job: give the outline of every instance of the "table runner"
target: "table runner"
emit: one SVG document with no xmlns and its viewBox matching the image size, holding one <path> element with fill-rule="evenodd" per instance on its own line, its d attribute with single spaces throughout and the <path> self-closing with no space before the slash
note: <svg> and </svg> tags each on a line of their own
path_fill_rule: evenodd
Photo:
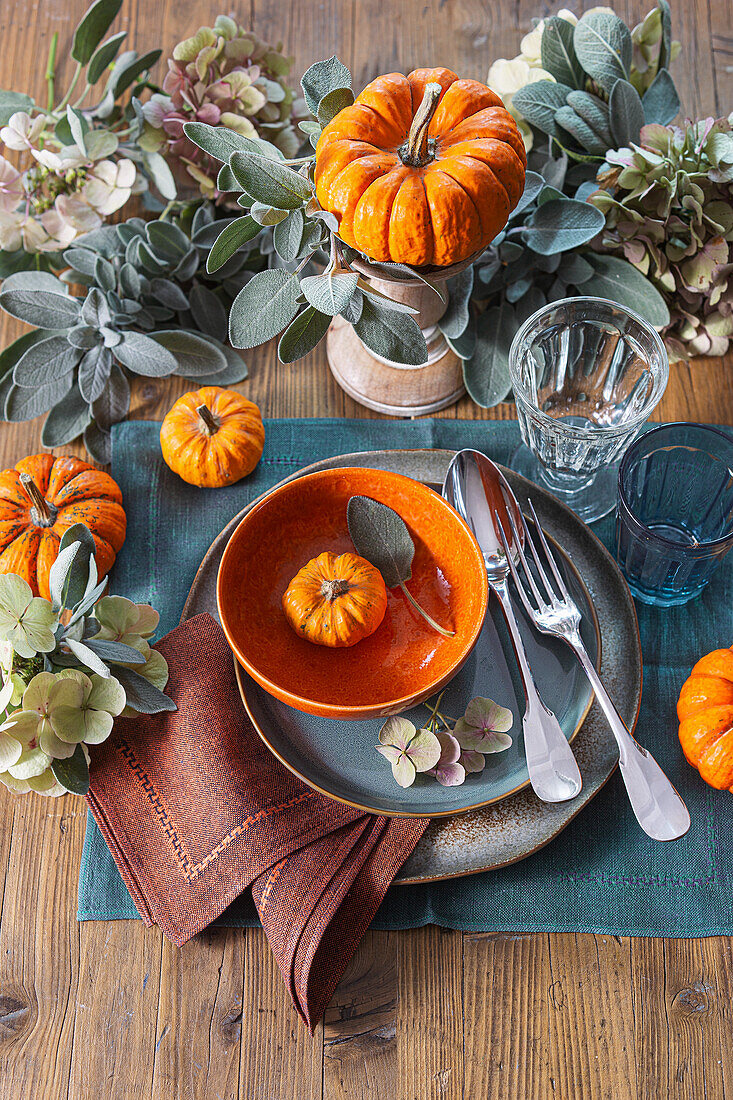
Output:
<svg viewBox="0 0 733 1100">
<path fill-rule="evenodd" d="M 391 888 L 371 927 L 385 929 L 416 927 L 431 923 L 457 929 L 483 931 L 568 931 L 682 937 L 733 933 L 733 897 L 728 866 L 733 836 L 730 794 L 709 789 L 685 762 L 676 735 L 675 704 L 679 688 L 696 659 L 706 651 L 733 643 L 733 557 L 724 563 L 701 598 L 685 607 L 662 610 L 638 605 L 644 664 L 644 689 L 638 731 L 688 803 L 694 824 L 685 839 L 669 844 L 657 844 L 645 836 L 632 816 L 618 772 L 566 830 L 547 847 L 511 867 L 450 881 Z M 280 479 L 311 462 L 342 453 L 386 448 L 477 448 L 506 464 L 520 438 L 515 421 L 422 420 L 406 422 L 375 420 L 269 420 L 263 461 L 249 478 L 224 490 L 206 491 L 186 485 L 166 468 L 160 456 L 158 423 L 126 422 L 113 428 L 113 475 L 120 485 L 128 508 L 128 537 L 114 569 L 112 591 L 155 605 L 161 613 L 161 635 L 177 624 L 195 571 L 208 546 L 232 515 Z M 138 918 L 138 914 L 99 831 L 89 816 L 81 864 L 78 916 L 80 920 Z M 250 895 L 242 895 L 221 917 L 219 924 L 241 926 L 258 924 Z M 614 522 L 607 518 L 592 529 L 609 546 Z"/>
</svg>

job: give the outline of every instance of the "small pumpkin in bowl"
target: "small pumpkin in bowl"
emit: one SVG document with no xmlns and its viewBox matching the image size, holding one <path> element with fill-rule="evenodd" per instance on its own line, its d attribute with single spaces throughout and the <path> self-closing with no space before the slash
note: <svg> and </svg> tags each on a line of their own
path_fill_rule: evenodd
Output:
<svg viewBox="0 0 733 1100">
<path fill-rule="evenodd" d="M 681 689 L 677 709 L 680 722 L 679 737 L 684 753 L 689 763 L 698 770 L 704 781 L 714 788 L 733 790 L 733 649 L 717 649 L 706 655 L 697 662 Z"/>
<path fill-rule="evenodd" d="M 369 562 L 353 553 L 344 553 L 337 556 L 330 552 L 325 552 L 310 561 L 296 574 L 283 595 L 282 604 L 285 615 L 294 631 L 312 643 L 336 648 L 351 647 L 375 632 L 384 618 L 387 606 L 387 596 L 385 584 L 380 572 Z"/>
<path fill-rule="evenodd" d="M 259 407 L 235 391 L 214 386 L 207 386 L 183 396 L 173 405 L 162 423 L 160 436 L 162 453 L 165 463 L 186 482 L 199 487 L 220 487 L 235 483 L 252 472 L 263 454 L 265 432 Z"/>
<path fill-rule="evenodd" d="M 398 262 L 415 266 L 456 264 L 483 250 L 502 229 L 524 190 L 526 152 L 517 124 L 492 89 L 475 80 L 461 79 L 449 69 L 437 68 L 382 75 L 370 83 L 351 106 L 344 108 L 323 130 L 316 149 L 315 173 L 316 195 L 321 206 L 339 217 L 339 237 L 374 260 Z"/>
<path fill-rule="evenodd" d="M 0 472 L 0 573 L 16 573 L 26 580 L 35 595 L 49 598 L 49 571 L 58 554 L 61 536 L 72 525 L 83 522 L 91 532 L 96 546 L 96 562 L 100 578 L 107 574 L 124 542 L 126 531 L 126 518 L 120 488 L 110 475 L 77 458 L 40 454 L 25 457 L 13 467 Z"/>
</svg>

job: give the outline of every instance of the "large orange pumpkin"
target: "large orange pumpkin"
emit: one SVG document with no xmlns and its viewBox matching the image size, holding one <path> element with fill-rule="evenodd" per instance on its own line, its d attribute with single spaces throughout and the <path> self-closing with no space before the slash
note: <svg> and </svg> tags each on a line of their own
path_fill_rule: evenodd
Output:
<svg viewBox="0 0 733 1100">
<path fill-rule="evenodd" d="M 729 649 L 717 649 L 699 660 L 681 689 L 677 709 L 680 722 L 679 736 L 687 761 L 697 769 L 704 781 L 715 788 L 733 790 L 733 651 Z"/>
<path fill-rule="evenodd" d="M 321 206 L 339 217 L 339 237 L 373 259 L 414 265 L 451 265 L 483 250 L 504 226 L 524 189 L 526 153 L 518 127 L 496 94 L 478 81 L 460 78 L 447 68 L 418 69 L 405 76 L 397 72 L 378 77 L 326 126 L 317 144 L 315 174 L 316 194 Z"/>
<path fill-rule="evenodd" d="M 160 436 L 162 453 L 165 463 L 186 482 L 201 487 L 220 487 L 233 483 L 250 474 L 263 454 L 265 432 L 259 408 L 236 391 L 214 386 L 208 386 L 186 394 L 175 402 L 163 421 Z"/>
<path fill-rule="evenodd" d="M 76 523 L 84 523 L 95 539 L 97 568 L 100 578 L 106 575 L 125 539 L 126 521 L 120 488 L 110 475 L 77 458 L 39 454 L 24 458 L 14 467 L 0 472 L 0 573 L 16 573 L 27 581 L 35 594 L 49 598 L 48 573 L 58 554 L 60 539 L 66 529 Z"/>
<path fill-rule="evenodd" d="M 283 610 L 291 626 L 299 635 L 316 644 L 341 648 L 353 646 L 373 633 L 381 624 L 387 608 L 387 592 L 381 573 L 365 559 L 348 552 L 337 556 L 330 552 L 325 552 L 307 563 L 291 581 L 282 599 Z"/>
</svg>

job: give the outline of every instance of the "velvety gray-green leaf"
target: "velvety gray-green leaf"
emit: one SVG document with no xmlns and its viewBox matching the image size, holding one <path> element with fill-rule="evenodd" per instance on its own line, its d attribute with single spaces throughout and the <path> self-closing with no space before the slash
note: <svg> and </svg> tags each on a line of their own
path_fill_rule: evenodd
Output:
<svg viewBox="0 0 733 1100">
<path fill-rule="evenodd" d="M 82 395 L 78 386 L 74 386 L 50 411 L 44 423 L 41 436 L 42 445 L 49 448 L 66 445 L 83 433 L 90 421 L 90 413 L 88 404 Z"/>
<path fill-rule="evenodd" d="M 191 313 L 197 329 L 221 341 L 227 340 L 228 322 L 228 314 L 224 305 L 214 292 L 196 281 L 189 292 L 189 302 Z"/>
<path fill-rule="evenodd" d="M 62 399 L 75 384 L 73 371 L 52 382 L 41 385 L 34 389 L 25 388 L 13 385 L 8 394 L 5 407 L 5 416 L 7 420 L 12 422 L 29 420 L 48 411 Z"/>
<path fill-rule="evenodd" d="M 260 345 L 278 334 L 293 320 L 297 311 L 300 286 L 297 276 L 283 270 L 273 269 L 257 273 L 242 289 L 233 303 L 230 312 L 229 333 L 232 346 L 239 348 L 248 348 Z"/>
<path fill-rule="evenodd" d="M 74 370 L 81 357 L 81 351 L 69 345 L 65 335 L 57 335 L 36 343 L 27 349 L 14 367 L 13 378 L 16 385 L 31 389 L 59 380 Z"/>
<path fill-rule="evenodd" d="M 543 80 L 521 87 L 513 96 L 512 103 L 528 122 L 545 133 L 555 137 L 556 130 L 555 117 L 557 110 L 565 104 L 567 95 L 573 90 L 570 86 Z"/>
<path fill-rule="evenodd" d="M 453 352 L 462 360 L 466 360 L 471 358 L 475 351 L 477 339 L 477 325 L 474 317 L 469 315 L 468 323 L 464 331 L 459 335 L 454 337 L 445 334 L 446 341 Z"/>
<path fill-rule="evenodd" d="M 260 226 L 274 226 L 284 221 L 289 215 L 290 211 L 277 208 L 270 205 L 255 201 L 250 208 L 250 215 Z"/>
<path fill-rule="evenodd" d="M 510 215 L 510 221 L 512 221 L 536 200 L 545 185 L 545 180 L 540 174 L 533 171 L 528 170 L 525 175 L 525 183 L 523 192 L 515 208 Z"/>
<path fill-rule="evenodd" d="M 212 273 L 216 271 L 226 263 L 242 245 L 253 239 L 262 229 L 249 214 L 236 219 L 224 228 L 217 238 L 212 247 L 207 260 L 207 272 Z"/>
<path fill-rule="evenodd" d="M 404 520 L 392 509 L 380 502 L 365 496 L 351 496 L 347 506 L 347 521 L 349 532 L 357 554 L 367 560 L 379 570 L 387 588 L 393 588 L 411 579 L 411 567 L 415 550 L 414 544 Z"/>
<path fill-rule="evenodd" d="M 34 345 L 53 336 L 62 334 L 54 330 L 36 329 L 23 335 L 3 349 L 0 353 L 0 379 L 12 374 L 13 369 L 28 349 Z"/>
<path fill-rule="evenodd" d="M 511 390 L 511 381 L 509 371 L 509 349 L 518 326 L 510 305 L 503 303 L 485 310 L 478 319 L 476 347 L 472 358 L 463 362 L 464 381 L 470 397 L 481 407 L 492 407 L 505 399 Z"/>
<path fill-rule="evenodd" d="M 314 308 L 322 313 L 334 316 L 340 313 L 345 309 L 357 286 L 358 274 L 354 272 L 334 274 L 326 274 L 311 276 L 301 279 L 300 285 L 303 293 L 308 301 Z"/>
<path fill-rule="evenodd" d="M 297 315 L 285 331 L 280 339 L 278 346 L 278 357 L 282 363 L 289 363 L 302 358 L 314 349 L 327 332 L 331 321 L 331 315 L 320 312 L 310 304 Z"/>
<path fill-rule="evenodd" d="M 583 284 L 583 293 L 609 299 L 627 307 L 640 314 L 652 325 L 659 328 L 663 327 L 669 323 L 669 310 L 662 296 L 650 282 L 634 267 L 626 261 L 618 257 L 590 253 L 585 257 L 594 269 L 594 275 Z"/>
<path fill-rule="evenodd" d="M 351 75 L 348 68 L 334 55 L 328 59 L 314 63 L 304 74 L 301 81 L 301 85 L 307 106 L 313 115 L 317 115 L 320 102 L 327 95 L 338 88 L 351 88 Z"/>
<path fill-rule="evenodd" d="M 445 336 L 457 340 L 466 328 L 469 318 L 469 306 L 474 280 L 474 266 L 470 266 L 461 273 L 448 280 L 447 285 L 449 296 L 448 308 L 438 322 L 440 329 Z"/>
<path fill-rule="evenodd" d="M 95 402 L 103 393 L 110 375 L 112 366 L 112 354 L 108 348 L 103 346 L 96 346 L 85 353 L 80 362 L 78 382 L 79 390 L 89 405 Z"/>
<path fill-rule="evenodd" d="M 93 421 L 85 429 L 83 437 L 85 447 L 94 461 L 104 465 L 109 464 L 111 460 L 111 433 Z"/>
<path fill-rule="evenodd" d="M 577 247 L 590 241 L 603 227 L 605 220 L 601 212 L 589 204 L 569 199 L 551 201 L 538 207 L 522 232 L 522 238 L 535 252 L 546 255 L 556 254 Z"/>
<path fill-rule="evenodd" d="M 260 202 L 281 209 L 295 209 L 303 205 L 312 195 L 312 187 L 308 180 L 292 169 L 286 166 L 259 154 L 236 152 L 230 157 L 230 165 L 235 176 L 246 192 Z"/>
<path fill-rule="evenodd" d="M 226 358 L 227 364 L 223 371 L 219 371 L 209 376 L 200 376 L 195 379 L 198 386 L 212 385 L 221 386 L 228 386 L 236 384 L 244 380 L 248 375 L 246 363 L 239 354 L 226 344 L 222 343 L 216 343 L 219 349 Z"/>
<path fill-rule="evenodd" d="M 541 40 L 541 56 L 542 68 L 553 76 L 556 81 L 574 88 L 583 88 L 585 79 L 584 73 L 576 55 L 573 40 L 573 25 L 569 21 L 556 16 L 552 16 L 545 20 Z"/>
<path fill-rule="evenodd" d="M 157 49 L 147 52 L 139 57 L 122 55 L 112 70 L 108 84 L 108 89 L 115 98 L 119 97 L 144 73 L 151 69 L 157 63 L 163 50 Z"/>
<path fill-rule="evenodd" d="M 609 94 L 616 80 L 628 78 L 632 56 L 632 42 L 630 30 L 617 15 L 608 11 L 596 10 L 585 13 L 574 28 L 573 39 L 576 55 L 585 72 Z"/>
<path fill-rule="evenodd" d="M 568 104 L 558 109 L 555 116 L 556 123 L 560 127 L 576 141 L 581 148 L 601 159 L 608 148 L 608 143 L 600 138 L 588 123 L 583 120 Z M 570 143 L 565 139 L 565 145 Z"/>
<path fill-rule="evenodd" d="M 427 361 L 428 355 L 425 339 L 418 325 L 411 316 L 379 305 L 365 294 L 361 315 L 353 327 L 360 338 L 369 349 L 388 360 L 409 365 L 419 365 Z"/>
<path fill-rule="evenodd" d="M 127 698 L 127 704 L 140 713 L 149 714 L 165 711 L 175 711 L 177 707 L 173 701 L 161 691 L 142 676 L 130 669 L 115 666 L 115 676 L 122 684 L 125 690 Z"/>
<path fill-rule="evenodd" d="M 113 363 L 107 386 L 104 391 L 92 406 L 92 413 L 101 429 L 108 430 L 112 424 L 121 421 L 128 414 L 130 403 L 130 388 L 128 380 L 119 364 Z"/>
<path fill-rule="evenodd" d="M 105 297 L 99 289 L 92 287 L 83 303 L 81 310 L 81 321 L 87 326 L 98 329 L 109 324 L 111 320 L 111 314 Z"/>
<path fill-rule="evenodd" d="M 625 80 L 619 80 L 613 85 L 609 100 L 610 124 L 612 134 L 616 147 L 622 147 L 638 142 L 641 129 L 644 124 L 644 110 L 640 96 L 631 83 Z"/>
<path fill-rule="evenodd" d="M 146 659 L 139 651 L 128 645 L 112 640 L 92 637 L 86 640 L 86 646 L 103 661 L 113 663 L 136 664 L 146 664 Z"/>
<path fill-rule="evenodd" d="M 64 285 L 55 277 L 39 272 L 20 272 L 5 279 L 0 290 L 0 307 L 14 317 L 40 328 L 65 329 L 78 322 L 80 309 L 78 301 L 65 293 Z M 41 280 L 53 281 L 53 290 L 50 282 L 39 286 Z"/>
<path fill-rule="evenodd" d="M 158 342 L 145 334 L 130 330 L 125 332 L 123 340 L 114 350 L 115 357 L 123 365 L 135 373 L 147 377 L 165 377 L 177 371 L 178 362 L 175 356 Z"/>
<path fill-rule="evenodd" d="M 71 57 L 83 65 L 88 64 L 121 8 L 122 0 L 96 0 L 81 19 L 74 32 L 71 49 Z"/>
<path fill-rule="evenodd" d="M 88 793 L 90 782 L 88 765 L 81 744 L 78 744 L 72 756 L 65 759 L 54 759 L 51 763 L 51 769 L 59 784 L 71 793 L 84 796 Z"/>
<path fill-rule="evenodd" d="M 153 332 L 152 339 L 173 354 L 177 362 L 176 372 L 184 377 L 195 379 L 200 376 L 207 376 L 223 371 L 227 364 L 226 358 L 217 345 L 200 334 L 180 329 Z"/>
<path fill-rule="evenodd" d="M 0 90 L 0 125 L 6 125 L 13 114 L 19 112 L 24 112 L 29 113 L 35 105 L 33 100 L 28 94 L 5 90 Z"/>
<path fill-rule="evenodd" d="M 116 56 L 127 32 L 119 32 L 102 43 L 96 48 L 89 62 L 87 78 L 91 85 L 95 84 L 101 77 Z"/>
<path fill-rule="evenodd" d="M 152 278 L 150 285 L 150 291 L 154 299 L 161 304 L 176 311 L 183 311 L 189 308 L 189 302 L 181 287 L 171 280 L 159 278 Z"/>
<path fill-rule="evenodd" d="M 155 151 L 148 151 L 143 153 L 142 160 L 146 173 L 163 198 L 170 201 L 176 198 L 177 190 L 174 177 L 168 163 L 162 155 Z"/>
<path fill-rule="evenodd" d="M 603 153 L 613 145 L 610 128 L 609 108 L 607 104 L 597 96 L 583 91 L 574 91 L 567 96 L 567 103 L 583 121 L 587 123 L 604 145 Z"/>
<path fill-rule="evenodd" d="M 324 96 L 321 100 L 318 106 L 317 113 L 318 121 L 322 127 L 328 125 L 341 111 L 354 103 L 354 95 L 350 88 L 335 88 Z"/>
<path fill-rule="evenodd" d="M 667 125 L 672 122 L 681 109 L 681 103 L 673 80 L 667 69 L 660 69 L 652 83 L 643 96 L 642 103 L 645 122 Z"/>
<path fill-rule="evenodd" d="M 294 261 L 299 256 L 305 222 L 305 217 L 302 209 L 296 209 L 290 213 L 286 219 L 275 226 L 273 233 L 273 242 L 278 255 L 287 263 Z"/>
</svg>

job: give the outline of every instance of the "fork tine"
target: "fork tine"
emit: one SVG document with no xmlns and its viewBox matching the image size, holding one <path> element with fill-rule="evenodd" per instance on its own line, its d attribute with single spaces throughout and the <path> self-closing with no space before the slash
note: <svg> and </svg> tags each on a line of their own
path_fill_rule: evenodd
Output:
<svg viewBox="0 0 733 1100">
<path fill-rule="evenodd" d="M 520 535 L 513 513 L 513 509 L 508 507 L 507 512 L 520 559 L 526 577 L 540 610 L 548 610 L 547 602 L 542 596 L 531 572 L 522 545 L 522 541 L 532 543 L 525 522 L 520 510 L 520 517 L 522 525 L 522 535 Z"/>
<path fill-rule="evenodd" d="M 528 500 L 529 505 L 535 525 L 547 559 L 558 587 L 561 595 L 565 601 L 572 602 L 572 598 L 569 593 L 567 588 L 558 568 L 554 557 L 537 517 L 532 501 Z"/>
<path fill-rule="evenodd" d="M 537 612 L 537 609 L 531 605 L 525 587 L 521 581 L 512 556 L 510 553 L 506 537 L 497 510 L 495 514 L 502 543 L 514 582 L 522 603 L 529 617 L 533 619 Z"/>
</svg>

